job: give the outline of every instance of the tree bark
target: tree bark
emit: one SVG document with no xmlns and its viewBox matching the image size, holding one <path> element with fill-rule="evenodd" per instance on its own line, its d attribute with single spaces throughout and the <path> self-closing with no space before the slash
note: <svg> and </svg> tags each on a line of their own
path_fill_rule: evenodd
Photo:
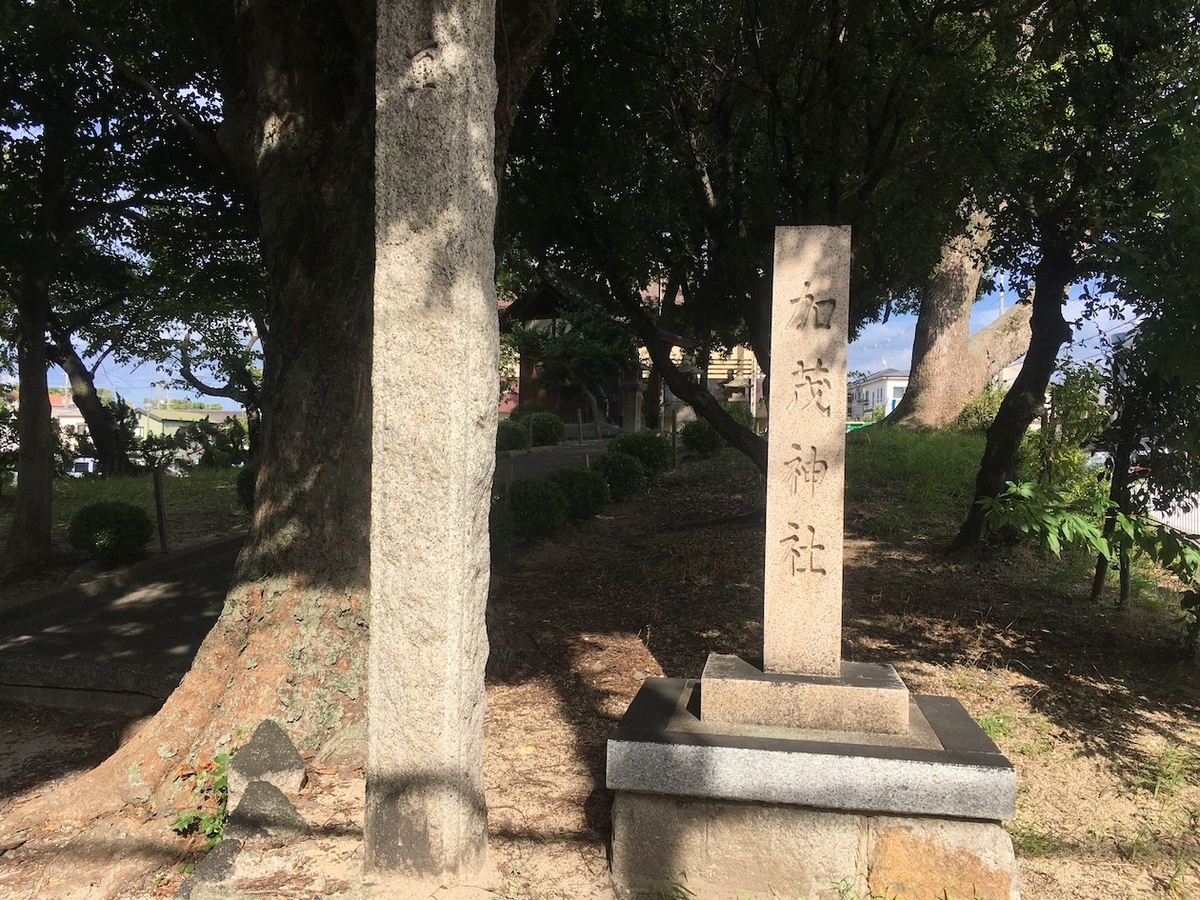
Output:
<svg viewBox="0 0 1200 900">
<path fill-rule="evenodd" d="M 73 817 L 111 813 L 127 802 L 157 801 L 161 809 L 175 808 L 190 785 L 171 776 L 181 759 L 210 760 L 242 725 L 277 718 L 300 749 L 316 749 L 335 735 L 354 735 L 364 716 L 366 666 L 370 447 L 371 317 L 374 244 L 374 55 L 373 4 L 366 33 L 350 16 L 353 4 L 313 3 L 300 14 L 285 0 L 255 0 L 238 6 L 236 42 L 227 48 L 227 147 L 236 154 L 238 170 L 250 173 L 269 285 L 268 300 L 273 339 L 264 348 L 262 448 L 254 519 L 220 618 L 201 646 L 190 671 L 159 713 L 111 758 L 54 798 Z"/>
<path fill-rule="evenodd" d="M 4 556 L 6 569 L 50 556 L 54 467 L 54 441 L 46 376 L 47 369 L 46 340 L 50 315 L 51 274 L 59 256 L 62 242 L 69 229 L 69 198 L 66 194 L 68 150 L 73 139 L 73 109 L 65 96 L 46 117 L 43 130 L 41 169 L 38 174 L 37 213 L 22 251 L 24 259 L 16 276 L 20 279 L 16 305 L 16 334 L 20 404 L 17 421 L 19 445 L 15 507 Z M 59 72 L 66 63 L 65 41 L 52 45 L 53 49 L 47 64 L 50 73 Z"/>
<path fill-rule="evenodd" d="M 914 336 L 913 355 L 909 381 L 903 398 L 885 422 L 906 427 L 939 427 L 954 420 L 972 397 L 979 393 L 1001 369 L 1025 353 L 1029 344 L 1030 304 L 1016 304 L 972 338 L 969 333 L 971 310 L 976 300 L 983 267 L 983 254 L 990 236 L 985 216 L 975 213 L 965 232 L 948 241 L 923 293 Z"/>
<path fill-rule="evenodd" d="M 1075 277 L 1077 268 L 1069 248 L 1063 243 L 1042 248 L 1042 256 L 1035 270 L 1034 295 L 1032 309 L 1030 346 L 1020 373 L 1002 402 L 996 418 L 988 430 L 985 451 L 977 477 L 975 494 L 967 518 L 949 549 L 962 550 L 978 545 L 983 531 L 983 511 L 978 501 L 985 497 L 996 497 L 1003 489 L 1006 481 L 1014 477 L 1020 443 L 1030 423 L 1044 411 L 1046 389 L 1055 368 L 1059 349 L 1071 336 L 1071 330 L 1062 313 L 1063 300 L 1067 289 Z"/>
<path fill-rule="evenodd" d="M 496 34 L 495 57 L 498 93 L 495 111 L 495 140 L 494 161 L 497 186 L 502 187 L 508 159 L 509 137 L 518 115 L 520 98 L 536 71 L 555 30 L 557 22 L 566 4 L 566 0 L 505 0 L 496 4 Z"/>
<path fill-rule="evenodd" d="M 22 275 L 16 318 L 19 401 L 17 420 L 19 443 L 15 505 L 4 556 L 5 569 L 22 565 L 50 556 L 54 466 L 54 443 L 46 376 L 47 369 L 45 325 L 49 315 L 48 284 L 41 273 L 27 269 Z"/>
<path fill-rule="evenodd" d="M 275 717 L 301 750 L 348 748 L 347 765 L 362 765 L 367 663 L 371 442 L 371 403 L 374 242 L 375 5 L 364 0 L 319 0 L 300 8 L 283 0 L 246 0 L 221 38 L 226 120 L 219 137 L 232 169 L 246 181 L 259 222 L 262 253 L 268 276 L 268 313 L 272 337 L 264 349 L 262 444 L 255 516 L 220 618 L 200 648 L 191 669 L 157 715 L 101 766 L 47 798 L 61 816 L 84 820 L 116 811 L 125 803 L 155 801 L 161 809 L 178 808 L 190 786 L 172 775 L 182 760 L 210 760 L 243 725 Z M 42 814 L 29 805 L 26 818 Z"/>
<path fill-rule="evenodd" d="M 90 439 L 96 450 L 102 475 L 130 475 L 137 470 L 129 456 L 111 412 L 100 399 L 96 391 L 93 375 L 75 350 L 68 336 L 55 335 L 55 339 L 48 347 L 48 354 L 51 360 L 65 371 L 70 381 L 72 396 L 87 425 Z"/>
</svg>

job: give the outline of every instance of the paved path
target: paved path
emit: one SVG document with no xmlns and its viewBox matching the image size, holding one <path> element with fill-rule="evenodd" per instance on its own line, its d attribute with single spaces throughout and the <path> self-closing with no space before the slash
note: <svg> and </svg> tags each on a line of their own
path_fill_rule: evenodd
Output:
<svg viewBox="0 0 1200 900">
<path fill-rule="evenodd" d="M 150 559 L 86 585 L 67 588 L 19 605 L 0 603 L 0 699 L 140 714 L 154 711 L 182 679 L 200 645 L 220 613 L 244 535 L 232 535 L 213 542 Z M 560 468 L 579 467 L 604 452 L 605 442 L 595 440 L 509 454 L 497 461 L 495 487 L 498 492 L 514 478 L 540 477 Z"/>
</svg>

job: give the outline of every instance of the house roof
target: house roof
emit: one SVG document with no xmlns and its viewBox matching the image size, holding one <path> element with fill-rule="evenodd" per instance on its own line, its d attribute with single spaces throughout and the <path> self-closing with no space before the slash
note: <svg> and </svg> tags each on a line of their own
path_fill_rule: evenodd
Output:
<svg viewBox="0 0 1200 900">
<path fill-rule="evenodd" d="M 878 380 L 893 378 L 909 378 L 910 372 L 906 370 L 900 370 L 893 368 L 887 368 L 855 380 L 853 384 L 862 384 Z"/>
<path fill-rule="evenodd" d="M 507 332 L 515 322 L 526 322 L 537 319 L 558 318 L 564 311 L 584 308 L 589 304 L 582 291 L 562 277 L 555 268 L 548 264 L 541 267 L 538 283 L 499 313 L 500 331 Z"/>
<path fill-rule="evenodd" d="M 191 409 L 146 409 L 138 408 L 137 413 L 153 420 L 165 423 L 180 424 L 189 424 L 197 421 L 208 420 L 216 424 L 222 423 L 233 417 L 244 417 L 245 413 L 241 410 Z"/>
</svg>

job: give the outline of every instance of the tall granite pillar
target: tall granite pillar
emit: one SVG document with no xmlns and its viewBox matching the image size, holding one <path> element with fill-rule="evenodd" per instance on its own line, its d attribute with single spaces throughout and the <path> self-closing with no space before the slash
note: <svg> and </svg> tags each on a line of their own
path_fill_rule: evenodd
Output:
<svg viewBox="0 0 1200 900">
<path fill-rule="evenodd" d="M 377 13 L 376 242 L 372 395 L 371 626 L 369 659 L 365 842 L 367 872 L 454 880 L 479 869 L 487 849 L 483 774 L 484 670 L 488 650 L 484 618 L 489 573 L 488 520 L 494 453 L 498 343 L 492 236 L 496 199 L 493 173 L 494 3 L 447 0 L 380 0 Z"/>
</svg>

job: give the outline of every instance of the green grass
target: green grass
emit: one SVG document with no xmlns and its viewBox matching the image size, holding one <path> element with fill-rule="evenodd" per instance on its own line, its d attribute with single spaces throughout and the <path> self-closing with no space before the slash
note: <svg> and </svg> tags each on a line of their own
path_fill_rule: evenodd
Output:
<svg viewBox="0 0 1200 900">
<path fill-rule="evenodd" d="M 1016 854 L 1020 857 L 1032 858 L 1049 856 L 1061 850 L 1065 844 L 1054 832 L 1052 828 L 1018 820 L 1005 825 L 1011 836 Z"/>
<path fill-rule="evenodd" d="M 92 503 L 106 501 L 123 501 L 143 508 L 153 519 L 155 515 L 153 478 L 146 474 L 132 477 L 116 478 L 82 478 L 60 477 L 55 479 L 52 512 L 52 527 L 65 530 L 73 515 L 82 507 Z M 237 469 L 197 469 L 190 471 L 187 477 L 164 476 L 164 502 L 168 515 L 210 514 L 216 516 L 234 512 L 238 507 L 236 488 Z M 0 528 L 6 533 L 11 521 L 14 495 L 12 489 L 7 489 L 0 504 Z"/>
<path fill-rule="evenodd" d="M 1001 710 L 994 710 L 986 713 L 979 718 L 978 723 L 984 732 L 993 740 L 1013 734 L 1017 728 L 1017 719 L 1012 713 Z"/>
<path fill-rule="evenodd" d="M 961 521 L 970 505 L 984 444 L 982 436 L 945 430 L 911 431 L 897 428 L 874 426 L 847 434 L 846 497 L 851 502 L 886 500 L 889 507 L 866 528 L 882 537 L 914 522 L 927 522 L 932 520 Z"/>
</svg>

